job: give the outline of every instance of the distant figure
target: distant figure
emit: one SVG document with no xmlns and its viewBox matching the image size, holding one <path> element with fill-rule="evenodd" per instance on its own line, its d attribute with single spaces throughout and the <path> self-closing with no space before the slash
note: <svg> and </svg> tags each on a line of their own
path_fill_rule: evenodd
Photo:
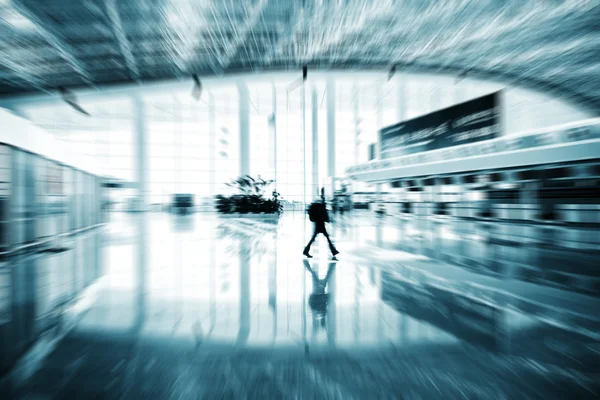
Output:
<svg viewBox="0 0 600 400">
<path fill-rule="evenodd" d="M 345 207 L 345 198 L 343 197 L 339 197 L 338 200 L 338 207 L 339 211 L 342 216 L 344 215 Z"/>
<path fill-rule="evenodd" d="M 339 254 L 329 236 L 326 229 L 325 223 L 330 222 L 328 213 L 326 207 L 324 194 L 322 189 L 320 200 L 314 202 L 310 205 L 308 210 L 309 218 L 314 224 L 314 231 L 313 235 L 303 251 L 304 256 L 308 258 L 313 258 L 310 254 L 310 248 L 319 233 L 323 234 L 328 240 L 330 250 L 333 256 L 333 260 L 337 260 L 335 255 Z"/>
</svg>

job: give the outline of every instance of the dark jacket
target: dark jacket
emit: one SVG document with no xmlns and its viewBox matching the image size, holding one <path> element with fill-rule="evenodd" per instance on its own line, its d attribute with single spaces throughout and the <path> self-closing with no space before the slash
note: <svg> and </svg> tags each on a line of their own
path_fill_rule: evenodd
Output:
<svg viewBox="0 0 600 400">
<path fill-rule="evenodd" d="M 309 211 L 310 219 L 317 225 L 323 225 L 323 227 L 326 222 L 330 222 L 326 206 L 323 202 L 315 202 L 311 204 Z"/>
</svg>

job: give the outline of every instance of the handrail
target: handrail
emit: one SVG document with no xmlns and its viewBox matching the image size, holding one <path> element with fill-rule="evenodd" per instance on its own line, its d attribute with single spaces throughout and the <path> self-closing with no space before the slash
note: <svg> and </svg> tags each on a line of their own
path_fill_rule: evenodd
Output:
<svg viewBox="0 0 600 400">
<path fill-rule="evenodd" d="M 56 239 L 57 238 L 71 236 L 103 226 L 106 223 L 99 223 L 64 233 L 51 236 L 34 242 L 28 243 L 14 247 L 12 247 L 8 250 L 0 252 L 0 257 L 4 257 L 12 255 L 31 248 L 36 248 L 41 246 Z"/>
</svg>

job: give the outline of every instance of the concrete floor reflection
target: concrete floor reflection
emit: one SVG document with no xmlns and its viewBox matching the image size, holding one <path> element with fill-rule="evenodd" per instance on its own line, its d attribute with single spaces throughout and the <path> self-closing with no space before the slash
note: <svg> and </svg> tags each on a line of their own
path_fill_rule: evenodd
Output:
<svg viewBox="0 0 600 400">
<path fill-rule="evenodd" d="M 122 397 L 127 398 L 381 398 L 555 398 L 572 393 L 587 396 L 597 393 L 598 339 L 584 330 L 565 329 L 502 298 L 481 293 L 479 298 L 457 296 L 465 282 L 456 281 L 453 285 L 428 284 L 422 276 L 432 259 L 418 251 L 400 253 L 386 246 L 399 231 L 360 213 L 336 220 L 330 232 L 341 253 L 341 261 L 331 263 L 324 237 L 316 240 L 311 261 L 302 258 L 302 248 L 312 228 L 303 213 L 287 213 L 277 224 L 258 220 L 223 219 L 211 214 L 179 215 L 114 213 L 106 230 L 102 250 L 104 273 L 101 292 L 92 307 L 24 389 L 21 395 Z M 414 266 L 423 265 L 421 273 L 414 272 Z M 396 265 L 399 256 L 405 269 Z"/>
</svg>

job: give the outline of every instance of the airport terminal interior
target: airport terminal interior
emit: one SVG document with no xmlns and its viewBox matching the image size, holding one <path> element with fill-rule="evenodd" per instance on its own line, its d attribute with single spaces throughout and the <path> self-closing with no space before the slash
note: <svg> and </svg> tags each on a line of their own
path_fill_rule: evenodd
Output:
<svg viewBox="0 0 600 400">
<path fill-rule="evenodd" d="M 600 1 L 595 0 L 527 1 L 413 0 L 0 0 L 0 399 L 580 399 L 600 397 Z"/>
</svg>

